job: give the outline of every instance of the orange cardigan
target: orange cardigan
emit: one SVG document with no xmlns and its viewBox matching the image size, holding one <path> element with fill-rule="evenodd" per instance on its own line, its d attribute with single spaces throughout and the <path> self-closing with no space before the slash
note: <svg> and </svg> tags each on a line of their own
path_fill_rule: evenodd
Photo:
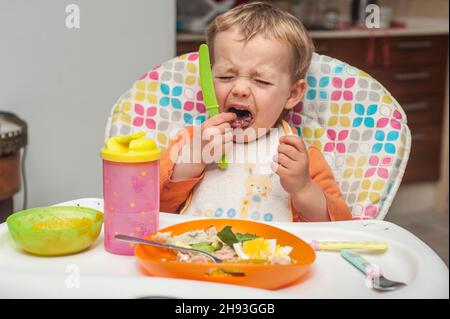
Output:
<svg viewBox="0 0 450 319">
<path fill-rule="evenodd" d="M 164 212 L 177 213 L 189 196 L 195 185 L 203 179 L 204 173 L 200 176 L 192 179 L 177 181 L 171 181 L 174 163 L 170 158 L 171 151 L 178 152 L 184 143 L 181 134 L 178 134 L 169 147 L 163 154 L 160 163 L 160 210 Z M 335 221 L 350 220 L 352 217 L 349 208 L 343 199 L 331 169 L 320 151 L 314 147 L 309 147 L 308 151 L 310 166 L 309 172 L 312 180 L 322 189 L 326 198 L 328 213 L 331 221 Z M 301 217 L 301 212 L 294 212 L 294 221 L 308 221 Z M 185 128 L 191 137 L 193 133 L 193 126 Z"/>
</svg>

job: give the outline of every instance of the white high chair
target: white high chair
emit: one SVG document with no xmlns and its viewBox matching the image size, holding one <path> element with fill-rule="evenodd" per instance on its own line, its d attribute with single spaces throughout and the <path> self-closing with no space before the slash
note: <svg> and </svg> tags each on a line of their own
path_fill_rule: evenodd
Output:
<svg viewBox="0 0 450 319">
<path fill-rule="evenodd" d="M 349 206 L 354 219 L 384 219 L 401 182 L 409 156 L 411 141 L 410 131 L 407 125 L 406 116 L 399 104 L 381 84 L 366 73 L 343 62 L 324 55 L 314 54 L 306 77 L 308 89 L 303 100 L 285 117 L 290 125 L 296 128 L 307 144 L 314 145 L 320 149 L 332 168 L 343 195 Z M 198 64 L 198 54 L 194 52 L 171 59 L 141 76 L 128 91 L 122 95 L 112 109 L 105 132 L 105 137 L 128 134 L 140 131 L 146 131 L 148 137 L 155 139 L 160 147 L 167 148 L 170 139 L 186 126 L 191 125 L 195 121 L 203 122 L 208 117 L 199 83 Z"/>
</svg>

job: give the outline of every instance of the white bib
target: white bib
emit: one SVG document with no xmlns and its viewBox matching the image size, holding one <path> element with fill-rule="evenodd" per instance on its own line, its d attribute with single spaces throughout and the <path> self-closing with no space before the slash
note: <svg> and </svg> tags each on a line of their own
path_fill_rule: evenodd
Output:
<svg viewBox="0 0 450 319">
<path fill-rule="evenodd" d="M 203 180 L 194 188 L 190 198 L 186 202 L 180 214 L 206 217 L 211 218 L 236 218 L 270 222 L 271 221 L 289 222 L 293 221 L 289 194 L 285 192 L 280 183 L 279 176 L 272 171 L 270 166 L 273 161 L 273 157 L 277 152 L 280 137 L 285 134 L 282 125 L 278 125 L 276 129 L 272 129 L 269 133 L 255 141 L 246 144 L 233 143 L 233 149 L 227 154 L 228 168 L 224 170 L 219 169 L 215 162 L 206 167 Z M 290 128 L 287 124 L 288 131 L 292 134 Z"/>
</svg>

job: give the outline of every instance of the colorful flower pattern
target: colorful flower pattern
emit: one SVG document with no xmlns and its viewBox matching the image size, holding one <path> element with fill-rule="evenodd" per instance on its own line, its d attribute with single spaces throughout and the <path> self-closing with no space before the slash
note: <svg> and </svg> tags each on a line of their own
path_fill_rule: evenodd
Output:
<svg viewBox="0 0 450 319">
<path fill-rule="evenodd" d="M 350 125 L 351 121 L 349 116 L 348 116 L 351 111 L 352 106 L 351 103 L 344 103 L 340 105 L 336 103 L 332 103 L 330 104 L 330 108 L 332 115 L 329 119 L 328 121 L 328 125 L 329 127 L 333 127 L 339 125 L 342 127 L 350 127 Z"/>
<path fill-rule="evenodd" d="M 328 87 L 330 82 L 330 78 L 328 76 L 324 76 L 319 78 L 317 78 L 313 76 L 308 76 L 307 79 L 308 88 L 309 88 L 306 94 L 306 98 L 309 100 L 313 100 L 317 97 L 318 97 L 322 100 L 327 100 L 328 98 L 328 91 L 327 87 Z"/>
<path fill-rule="evenodd" d="M 355 78 L 353 77 L 349 77 L 351 78 L 344 79 L 340 77 L 333 77 L 332 82 L 333 90 L 331 94 L 331 100 L 333 101 L 337 101 L 341 100 L 341 98 L 346 101 L 352 101 L 354 95 L 352 90 L 351 89 L 355 84 Z"/>
<path fill-rule="evenodd" d="M 346 151 L 346 146 L 344 142 L 347 139 L 349 131 L 348 130 L 336 131 L 332 129 L 328 129 L 330 130 L 327 130 L 327 134 L 330 141 L 330 142 L 326 143 L 324 148 L 323 151 L 326 152 L 333 152 L 335 151 L 339 153 L 345 153 Z"/>
<path fill-rule="evenodd" d="M 365 127 L 369 128 L 373 128 L 375 125 L 375 121 L 373 117 L 375 113 L 376 114 L 378 107 L 376 104 L 372 104 L 366 107 L 364 107 L 364 105 L 358 103 L 356 104 L 355 105 L 355 112 L 357 115 L 354 120 L 353 123 L 353 127 L 360 127 L 363 123 Z"/>
<path fill-rule="evenodd" d="M 135 126 L 142 127 L 145 122 L 145 127 L 150 130 L 155 129 L 156 125 L 156 123 L 154 119 L 152 119 L 156 113 L 157 109 L 155 106 L 151 106 L 146 109 L 140 104 L 135 103 L 135 111 L 136 115 L 133 120 L 133 125 Z"/>
</svg>

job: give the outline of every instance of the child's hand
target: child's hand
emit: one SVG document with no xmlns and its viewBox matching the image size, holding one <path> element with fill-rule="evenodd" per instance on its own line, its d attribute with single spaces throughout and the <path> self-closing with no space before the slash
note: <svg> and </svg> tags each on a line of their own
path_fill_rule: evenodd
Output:
<svg viewBox="0 0 450 319">
<path fill-rule="evenodd" d="M 202 137 L 201 140 L 194 138 L 193 144 L 201 142 L 201 145 L 192 145 L 194 151 L 196 149 L 201 151 L 201 163 L 205 165 L 219 160 L 233 144 L 233 134 L 230 122 L 236 119 L 236 113 L 221 113 L 208 119 L 201 126 L 201 133 Z"/>
<path fill-rule="evenodd" d="M 195 178 L 201 175 L 207 164 L 218 161 L 233 143 L 233 134 L 231 128 L 230 122 L 236 118 L 236 114 L 232 113 L 221 113 L 207 120 L 199 127 L 195 127 L 192 138 L 185 144 L 181 148 L 181 155 L 178 148 L 175 151 L 176 156 L 174 159 L 175 163 L 171 179 L 175 181 Z"/>
<path fill-rule="evenodd" d="M 305 145 L 302 139 L 299 136 L 289 135 L 280 137 L 280 144 L 278 147 L 278 152 L 274 157 L 274 163 L 272 163 L 272 169 L 280 178 L 281 185 L 286 192 L 290 194 L 297 194 L 310 185 L 312 181 L 309 174 L 309 156 Z"/>
</svg>

